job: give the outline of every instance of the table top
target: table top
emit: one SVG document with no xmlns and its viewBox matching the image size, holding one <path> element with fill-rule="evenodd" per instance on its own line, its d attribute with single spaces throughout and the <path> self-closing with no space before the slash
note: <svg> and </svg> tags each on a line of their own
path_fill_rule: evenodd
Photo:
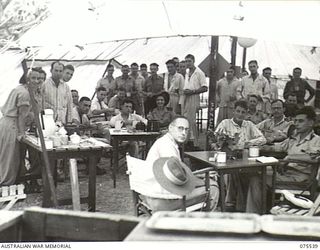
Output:
<svg viewBox="0 0 320 250">
<path fill-rule="evenodd" d="M 254 159 L 250 160 L 246 159 L 228 160 L 224 163 L 218 163 L 214 161 L 209 161 L 209 158 L 214 156 L 214 152 L 212 151 L 197 151 L 193 152 L 185 152 L 184 154 L 189 157 L 193 159 L 197 160 L 209 166 L 211 166 L 218 170 L 228 169 L 247 168 L 254 167 L 273 166 L 278 164 L 278 162 L 267 163 L 263 163 L 259 162 Z"/>
<path fill-rule="evenodd" d="M 87 138 L 81 138 L 80 144 L 79 145 L 75 145 L 71 144 L 59 146 L 60 147 L 55 147 L 51 149 L 47 149 L 47 151 L 59 151 L 57 152 L 66 151 L 84 151 L 89 149 L 92 150 L 100 150 L 102 149 L 107 150 L 105 149 L 109 150 L 113 147 L 112 146 L 108 144 L 91 137 Z M 26 135 L 22 140 L 24 143 L 40 151 L 42 151 L 41 145 L 39 142 L 39 138 L 38 138 L 33 135 Z"/>
<path fill-rule="evenodd" d="M 138 136 L 157 136 L 161 135 L 161 132 L 151 132 L 139 131 L 139 130 L 132 132 L 130 132 L 126 129 L 117 130 L 114 128 L 110 128 L 109 131 L 111 136 Z"/>
<path fill-rule="evenodd" d="M 130 233 L 125 239 L 125 241 L 218 241 L 250 241 L 289 240 L 316 240 L 320 238 L 319 230 L 319 219 L 315 218 L 298 216 L 294 217 L 286 215 L 264 215 L 260 216 L 255 214 L 245 213 L 221 213 L 215 212 L 211 213 L 197 212 L 192 213 L 174 212 L 162 212 L 153 213 L 152 217 L 139 223 Z M 303 230 L 301 230 L 301 224 L 303 224 Z"/>
</svg>

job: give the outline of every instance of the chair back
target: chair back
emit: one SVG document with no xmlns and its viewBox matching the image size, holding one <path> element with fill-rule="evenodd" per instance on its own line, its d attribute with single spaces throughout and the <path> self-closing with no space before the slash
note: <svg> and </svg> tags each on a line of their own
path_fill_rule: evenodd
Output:
<svg viewBox="0 0 320 250">
<path fill-rule="evenodd" d="M 126 157 L 127 165 L 127 173 L 129 176 L 129 185 L 131 190 L 143 195 L 148 196 L 153 196 L 151 192 L 148 191 L 148 187 L 152 186 L 152 182 L 145 178 L 145 173 L 146 169 L 150 169 L 151 172 L 152 170 L 152 165 L 146 161 L 133 157 L 132 157 L 127 153 Z"/>
<path fill-rule="evenodd" d="M 274 191 L 273 196 L 273 200 L 272 205 L 274 205 L 274 193 L 279 193 L 280 190 L 285 189 L 286 189 L 295 194 L 307 195 L 312 200 L 316 199 L 316 195 L 318 183 L 317 177 L 320 165 L 320 161 L 293 160 L 292 159 L 288 160 L 282 160 L 280 161 L 287 164 L 290 163 L 296 163 L 310 168 L 310 174 L 308 180 L 304 182 L 290 181 L 275 181 Z"/>
<path fill-rule="evenodd" d="M 307 214 L 307 216 L 312 216 L 319 212 L 320 212 L 319 210 L 320 204 L 320 195 L 319 193 L 315 201 L 314 202 L 313 206 L 312 206 Z"/>
</svg>

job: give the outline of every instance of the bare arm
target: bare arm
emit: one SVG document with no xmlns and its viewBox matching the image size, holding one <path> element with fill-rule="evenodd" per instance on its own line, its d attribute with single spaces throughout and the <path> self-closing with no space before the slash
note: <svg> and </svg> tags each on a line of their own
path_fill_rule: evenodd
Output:
<svg viewBox="0 0 320 250">
<path fill-rule="evenodd" d="M 309 94 L 308 100 L 307 98 L 305 101 L 306 103 L 310 101 L 314 96 L 315 94 L 315 89 L 314 91 L 313 87 L 309 86 L 311 85 L 306 81 L 306 90 L 308 90 Z"/>
<path fill-rule="evenodd" d="M 29 112 L 29 106 L 25 105 L 21 105 L 23 106 L 18 107 L 18 136 L 23 136 L 25 133 L 25 120 Z"/>
</svg>

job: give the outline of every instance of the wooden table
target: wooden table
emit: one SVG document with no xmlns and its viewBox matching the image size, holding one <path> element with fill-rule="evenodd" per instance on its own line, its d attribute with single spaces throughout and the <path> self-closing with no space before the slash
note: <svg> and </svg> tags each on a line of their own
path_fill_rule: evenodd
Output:
<svg viewBox="0 0 320 250">
<path fill-rule="evenodd" d="M 197 241 L 206 242 L 219 243 L 220 248 L 224 246 L 220 244 L 224 242 L 253 242 L 276 241 L 315 241 L 319 240 L 319 237 L 311 236 L 301 236 L 299 237 L 295 235 L 280 235 L 272 234 L 262 231 L 255 233 L 243 233 L 221 232 L 201 232 L 166 230 L 159 230 L 148 228 L 146 225 L 147 220 L 144 220 L 137 225 L 129 234 L 124 240 L 125 241 L 164 241 L 173 241 L 178 242 L 185 241 Z M 235 220 L 234 223 L 240 225 L 238 224 L 244 221 L 239 221 Z"/>
<path fill-rule="evenodd" d="M 67 145 L 58 147 L 51 149 L 47 149 L 50 165 L 51 170 L 56 184 L 57 171 L 55 161 L 58 159 L 89 158 L 88 164 L 89 174 L 88 193 L 88 197 L 82 198 L 81 197 L 81 201 L 88 203 L 88 211 L 95 211 L 96 201 L 96 169 L 97 159 L 103 155 L 101 154 L 105 151 L 111 150 L 111 146 L 105 143 L 98 141 L 93 138 L 89 138 L 86 142 L 83 138 L 80 145 Z M 32 135 L 27 135 L 21 142 L 28 148 L 26 149 L 35 150 L 39 155 L 40 159 L 42 159 L 42 151 L 40 143 L 38 143 L 38 138 Z M 51 194 L 46 173 L 42 170 L 43 188 L 44 188 L 43 195 L 43 200 L 42 207 L 52 207 L 53 203 L 51 198 Z M 60 200 L 58 205 L 70 204 L 70 199 L 65 200 Z"/>
<path fill-rule="evenodd" d="M 119 130 L 111 129 L 110 128 L 111 144 L 113 148 L 113 160 L 112 173 L 114 189 L 116 186 L 116 172 L 118 171 L 119 165 L 119 147 L 120 141 L 144 141 L 146 142 L 147 152 L 150 147 L 151 147 L 151 143 L 155 141 L 160 135 L 161 137 L 161 132 L 145 132 L 141 131 L 129 132 L 123 129 Z"/>
<path fill-rule="evenodd" d="M 254 160 L 242 159 L 236 160 L 229 160 L 225 163 L 220 163 L 209 161 L 209 157 L 213 157 L 215 152 L 209 151 L 198 151 L 196 152 L 185 152 L 185 156 L 187 156 L 195 161 L 203 164 L 208 167 L 212 167 L 213 170 L 218 172 L 220 176 L 219 182 L 221 209 L 222 212 L 225 211 L 225 185 L 223 175 L 226 174 L 239 173 L 252 172 L 256 172 L 261 171 L 262 185 L 262 209 L 261 214 L 266 212 L 267 187 L 266 180 L 266 170 L 267 166 L 273 166 L 273 172 L 275 172 L 274 167 L 278 165 L 278 162 L 268 163 L 261 163 Z M 273 178 L 272 183 L 274 183 L 274 179 L 275 175 L 273 173 Z"/>
</svg>

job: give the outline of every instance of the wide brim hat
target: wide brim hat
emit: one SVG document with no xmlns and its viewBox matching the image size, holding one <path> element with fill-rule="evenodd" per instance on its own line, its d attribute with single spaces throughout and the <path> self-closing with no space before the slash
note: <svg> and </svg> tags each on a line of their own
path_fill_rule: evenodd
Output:
<svg viewBox="0 0 320 250">
<path fill-rule="evenodd" d="M 168 106 L 166 105 L 168 104 L 170 100 L 170 96 L 168 92 L 164 91 L 162 91 L 162 92 L 158 94 L 153 96 L 152 99 L 153 107 L 157 107 L 156 100 L 159 96 L 162 96 L 163 97 L 165 102 L 164 105 L 164 106 Z"/>
<path fill-rule="evenodd" d="M 173 194 L 184 196 L 190 193 L 194 190 L 196 186 L 203 185 L 203 181 L 195 177 L 191 171 L 186 164 L 185 164 L 176 157 L 163 157 L 156 160 L 153 165 L 153 172 L 156 180 L 164 189 Z M 168 171 L 164 170 L 172 167 L 182 169 L 184 174 L 185 180 L 181 183 L 178 184 L 172 181 L 172 176 L 168 176 Z"/>
</svg>

